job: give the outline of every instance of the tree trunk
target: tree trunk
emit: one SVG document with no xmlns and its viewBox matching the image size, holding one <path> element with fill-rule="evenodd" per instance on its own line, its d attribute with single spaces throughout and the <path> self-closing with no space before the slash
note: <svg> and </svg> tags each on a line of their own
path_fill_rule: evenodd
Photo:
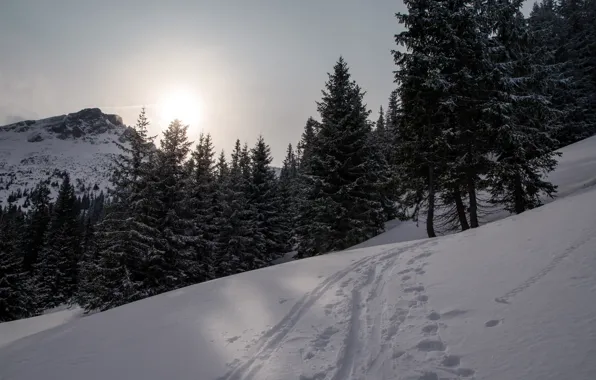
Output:
<svg viewBox="0 0 596 380">
<path fill-rule="evenodd" d="M 467 184 L 468 191 L 469 197 L 469 203 L 470 225 L 471 228 L 477 228 L 479 225 L 477 211 L 477 203 L 475 183 L 474 179 L 472 175 L 468 175 Z"/>
<path fill-rule="evenodd" d="M 470 228 L 465 211 L 465 209 L 459 188 L 456 188 L 453 192 L 453 197 L 456 205 L 456 209 L 462 230 L 463 231 L 464 231 Z"/>
<path fill-rule="evenodd" d="M 428 175 L 428 207 L 426 223 L 426 227 L 429 238 L 436 237 L 436 234 L 434 228 L 434 215 L 435 199 L 434 176 L 433 170 L 432 166 L 429 166 Z"/>
<path fill-rule="evenodd" d="M 523 193 L 523 189 L 521 181 L 521 178 L 519 174 L 516 174 L 514 178 L 514 204 L 515 214 L 519 214 L 525 211 L 525 207 Z"/>
</svg>

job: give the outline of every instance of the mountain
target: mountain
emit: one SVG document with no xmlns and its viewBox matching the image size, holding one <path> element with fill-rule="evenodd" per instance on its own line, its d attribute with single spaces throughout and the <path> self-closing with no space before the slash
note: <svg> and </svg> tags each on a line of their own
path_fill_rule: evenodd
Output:
<svg viewBox="0 0 596 380">
<path fill-rule="evenodd" d="M 5 205 L 12 193 L 12 200 L 23 204 L 26 194 L 41 180 L 47 181 L 55 194 L 63 173 L 68 171 L 78 194 L 88 191 L 95 192 L 105 190 L 108 186 L 110 161 L 114 154 L 118 152 L 117 142 L 124 143 L 127 129 L 119 115 L 105 114 L 99 109 L 92 108 L 69 114 L 38 120 L 28 120 L 0 127 L 0 205 Z"/>
<path fill-rule="evenodd" d="M 450 236 L 406 242 L 389 241 L 389 230 L 382 245 L 372 240 L 356 249 L 305 259 L 202 283 L 80 318 L 77 309 L 60 311 L 53 319 L 50 315 L 0 324 L 0 337 L 9 336 L 0 346 L 0 378 L 23 380 L 42 378 L 79 379 L 166 379 L 236 380 L 261 379 L 327 380 L 362 379 L 437 380 L 441 379 L 532 380 L 557 379 L 593 380 L 596 373 L 596 328 L 593 320 L 596 313 L 596 190 L 594 178 L 596 159 L 596 137 L 565 148 L 557 180 L 567 192 L 548 205 Z"/>
</svg>

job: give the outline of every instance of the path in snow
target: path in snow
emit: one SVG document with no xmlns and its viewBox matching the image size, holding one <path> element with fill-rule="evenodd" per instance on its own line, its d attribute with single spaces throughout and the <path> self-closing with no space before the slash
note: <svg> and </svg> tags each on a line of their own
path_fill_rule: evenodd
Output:
<svg viewBox="0 0 596 380">
<path fill-rule="evenodd" d="M 282 364 L 288 368 L 302 367 L 302 373 L 298 374 L 298 380 L 323 380 L 368 379 L 371 375 L 378 379 L 394 379 L 397 372 L 402 379 L 423 380 L 468 378 L 476 372 L 472 369 L 460 366 L 461 357 L 448 354 L 449 346 L 441 340 L 440 331 L 448 325 L 448 320 L 464 312 L 455 310 L 442 315 L 433 311 L 429 305 L 429 298 L 419 278 L 424 275 L 425 260 L 433 254 L 430 248 L 437 244 L 436 240 L 426 240 L 386 251 L 357 261 L 331 276 L 297 302 L 283 319 L 257 341 L 252 355 L 241 361 L 236 360 L 228 364 L 229 372 L 218 380 L 273 379 L 283 373 Z M 302 321 L 306 314 L 315 314 L 323 312 L 324 316 L 314 316 L 325 323 L 310 327 L 308 320 Z M 400 293 L 386 287 L 387 279 L 393 277 L 399 278 Z M 404 262 L 403 252 L 415 252 L 421 250 L 419 254 Z M 286 378 L 295 378 L 296 373 L 288 372 Z M 414 341 L 415 345 L 407 346 L 402 343 Z"/>
</svg>

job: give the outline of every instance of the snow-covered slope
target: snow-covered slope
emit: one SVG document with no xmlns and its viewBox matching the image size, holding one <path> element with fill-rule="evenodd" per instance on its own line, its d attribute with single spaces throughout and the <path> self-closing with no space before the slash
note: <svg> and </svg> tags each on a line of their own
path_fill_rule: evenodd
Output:
<svg viewBox="0 0 596 380">
<path fill-rule="evenodd" d="M 53 379 L 214 379 L 313 380 L 380 379 L 436 380 L 443 379 L 538 380 L 555 379 L 594 380 L 596 374 L 596 190 L 591 188 L 558 200 L 535 210 L 447 237 L 350 250 L 262 269 L 185 288 L 73 321 L 59 327 L 35 334 L 0 348 L 0 378 L 8 380 Z"/>
<path fill-rule="evenodd" d="M 119 116 L 104 114 L 98 109 L 85 109 L 75 113 L 34 121 L 24 121 L 0 127 L 0 204 L 5 204 L 9 194 L 21 191 L 30 190 L 41 180 L 48 180 L 55 190 L 60 181 L 59 174 L 64 171 L 68 171 L 78 193 L 95 188 L 105 189 L 108 185 L 110 157 L 119 150 L 115 142 L 122 142 L 126 127 Z"/>
<path fill-rule="evenodd" d="M 548 180 L 558 186 L 558 193 L 554 199 L 544 197 L 543 202 L 548 203 L 553 201 L 584 190 L 596 185 L 596 136 L 594 136 L 563 148 L 558 151 L 563 155 L 558 158 L 558 167 L 548 175 Z M 391 221 L 386 224 L 386 232 L 358 245 L 352 248 L 361 248 L 426 238 L 425 219 L 423 212 L 419 224 L 411 221 L 402 222 L 397 220 Z M 496 209 L 490 214 L 482 217 L 482 224 L 507 217 L 510 213 Z"/>
</svg>

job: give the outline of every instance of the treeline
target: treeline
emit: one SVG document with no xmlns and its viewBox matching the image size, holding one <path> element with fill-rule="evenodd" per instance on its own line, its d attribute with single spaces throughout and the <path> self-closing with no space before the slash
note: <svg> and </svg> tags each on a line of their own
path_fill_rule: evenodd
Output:
<svg viewBox="0 0 596 380">
<path fill-rule="evenodd" d="M 231 156 L 216 154 L 209 135 L 202 135 L 195 146 L 187 139 L 187 128 L 178 121 L 171 122 L 158 144 L 147 132 L 148 122 L 143 111 L 115 163 L 111 191 L 99 218 L 78 209 L 68 178 L 63 181 L 55 205 L 33 198 L 26 216 L 13 204 L 1 211 L 0 230 L 0 320 L 19 318 L 62 303 L 76 303 L 88 310 L 104 310 L 176 288 L 266 266 L 286 252 L 296 251 L 298 257 L 307 257 L 348 248 L 382 232 L 387 219 L 424 219 L 429 237 L 448 230 L 464 230 L 480 226 L 483 208 L 495 208 L 517 213 L 539 206 L 544 197 L 553 196 L 557 190 L 544 176 L 556 166 L 556 149 L 596 133 L 596 28 L 596 1 L 545 1 L 536 5 L 528 19 L 521 14 L 522 1 L 408 0 L 408 14 L 396 14 L 405 30 L 395 36 L 395 89 L 373 123 L 361 89 L 351 77 L 347 63 L 341 57 L 330 74 L 317 107 L 319 118 L 308 118 L 301 138 L 295 146 L 289 145 L 279 178 L 275 174 L 269 147 L 261 136 L 252 148 L 237 140 Z"/>
<path fill-rule="evenodd" d="M 0 207 L 0 321 L 4 321 L 32 316 L 47 309 L 71 302 L 78 289 L 79 261 L 82 253 L 89 249 L 93 234 L 93 225 L 103 217 L 105 197 L 102 191 L 97 196 L 86 192 L 80 197 L 75 196 L 75 190 L 67 173 L 63 173 L 55 203 L 50 200 L 50 181 L 41 181 L 32 191 L 22 194 L 25 198 L 22 207 L 10 201 L 6 207 Z"/>
<path fill-rule="evenodd" d="M 489 1 L 441 1 L 411 0 L 406 2 L 408 13 L 396 15 L 405 30 L 394 37 L 400 49 L 393 52 L 396 67 L 395 78 L 400 105 L 399 126 L 386 141 L 391 140 L 402 206 L 413 211 L 415 218 L 420 210 L 425 209 L 428 235 L 435 236 L 435 223 L 463 230 L 479 226 L 480 194 L 488 203 L 516 213 L 539 206 L 543 197 L 553 195 L 557 189 L 543 177 L 556 166 L 555 149 L 593 134 L 595 130 L 596 92 L 596 50 L 596 1 L 545 1 L 535 6 L 528 20 L 521 13 L 522 1 L 493 0 Z"/>
</svg>

